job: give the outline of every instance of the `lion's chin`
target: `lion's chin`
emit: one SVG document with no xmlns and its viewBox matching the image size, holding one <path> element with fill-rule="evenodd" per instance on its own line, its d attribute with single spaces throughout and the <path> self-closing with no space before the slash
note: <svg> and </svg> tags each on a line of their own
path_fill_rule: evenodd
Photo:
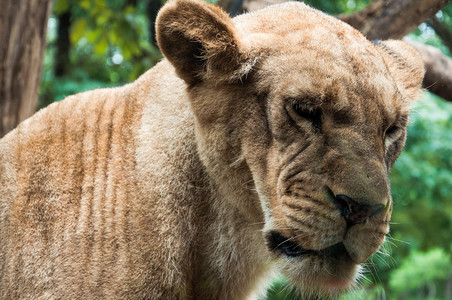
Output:
<svg viewBox="0 0 452 300">
<path fill-rule="evenodd" d="M 284 256 L 280 257 L 283 268 L 281 271 L 291 282 L 301 290 L 310 292 L 333 298 L 343 292 L 348 290 L 355 284 L 359 271 L 359 264 L 353 262 L 342 243 L 336 245 L 320 251 L 315 251 L 296 257 L 290 257 Z"/>
</svg>

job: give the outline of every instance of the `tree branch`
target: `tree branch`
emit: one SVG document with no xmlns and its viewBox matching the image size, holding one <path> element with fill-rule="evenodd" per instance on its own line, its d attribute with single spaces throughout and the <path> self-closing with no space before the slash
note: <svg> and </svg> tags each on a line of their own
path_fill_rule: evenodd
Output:
<svg viewBox="0 0 452 300">
<path fill-rule="evenodd" d="M 348 15 L 343 15 L 339 18 L 357 29 L 366 36 L 369 40 L 380 39 L 400 39 L 415 29 L 420 24 L 432 17 L 451 0 L 423 0 L 419 1 L 405 0 L 375 0 L 369 4 L 366 8 L 359 12 Z"/>
<path fill-rule="evenodd" d="M 424 77 L 423 86 L 431 92 L 449 101 L 452 101 L 452 59 L 448 58 L 447 56 L 443 55 L 441 51 L 435 47 L 415 42 L 404 40 L 417 49 L 421 54 L 426 66 L 426 76 Z"/>
</svg>

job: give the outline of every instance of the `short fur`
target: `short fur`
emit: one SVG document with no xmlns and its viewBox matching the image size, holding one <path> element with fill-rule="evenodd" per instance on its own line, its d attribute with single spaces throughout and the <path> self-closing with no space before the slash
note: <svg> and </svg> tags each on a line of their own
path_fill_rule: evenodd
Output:
<svg viewBox="0 0 452 300">
<path fill-rule="evenodd" d="M 96 90 L 72 96 L 39 112 L 0 141 L 0 299 L 244 299 L 250 296 L 274 270 L 280 271 L 298 287 L 332 295 L 353 285 L 359 265 L 379 248 L 388 232 L 392 205 L 388 173 L 404 144 L 410 103 L 418 96 L 424 71 L 420 56 L 404 42 L 389 41 L 372 44 L 353 28 L 300 3 L 285 3 L 231 19 L 220 8 L 195 0 L 172 0 L 160 11 L 157 23 L 158 42 L 166 58 L 133 83 L 120 88 Z M 381 206 L 380 211 L 351 227 L 338 208 L 336 197 L 341 193 L 361 204 Z M 268 247 L 271 232 L 280 234 L 311 253 L 291 257 Z M 313 122 L 313 111 L 321 116 Z"/>
</svg>

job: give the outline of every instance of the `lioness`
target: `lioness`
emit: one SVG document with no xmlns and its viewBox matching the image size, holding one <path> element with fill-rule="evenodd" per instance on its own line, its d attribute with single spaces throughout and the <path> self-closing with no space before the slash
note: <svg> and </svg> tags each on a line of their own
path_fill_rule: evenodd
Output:
<svg viewBox="0 0 452 300">
<path fill-rule="evenodd" d="M 79 94 L 49 106 L 21 124 L 0 141 L 0 299 L 245 299 L 253 294 L 276 269 L 302 290 L 333 296 L 354 285 L 361 264 L 381 246 L 388 231 L 392 205 L 388 173 L 404 144 L 410 104 L 418 95 L 424 71 L 420 56 L 404 42 L 389 41 L 372 44 L 354 29 L 334 18 L 296 2 L 277 5 L 232 19 L 219 8 L 197 0 L 172 0 L 160 11 L 157 22 L 157 38 L 165 59 L 133 83 L 120 88 L 104 89 Z"/>
</svg>

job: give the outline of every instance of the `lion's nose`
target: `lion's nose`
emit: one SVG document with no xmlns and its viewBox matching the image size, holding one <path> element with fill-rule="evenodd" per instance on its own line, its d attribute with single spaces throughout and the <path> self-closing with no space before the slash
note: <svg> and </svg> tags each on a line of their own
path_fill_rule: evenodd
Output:
<svg viewBox="0 0 452 300">
<path fill-rule="evenodd" d="M 360 203 L 347 196 L 342 194 L 335 195 L 335 201 L 338 208 L 341 212 L 341 214 L 346 220 L 349 226 L 365 222 L 367 218 L 371 217 L 379 212 L 384 209 L 385 205 L 381 204 L 374 204 L 372 205 Z"/>
</svg>

